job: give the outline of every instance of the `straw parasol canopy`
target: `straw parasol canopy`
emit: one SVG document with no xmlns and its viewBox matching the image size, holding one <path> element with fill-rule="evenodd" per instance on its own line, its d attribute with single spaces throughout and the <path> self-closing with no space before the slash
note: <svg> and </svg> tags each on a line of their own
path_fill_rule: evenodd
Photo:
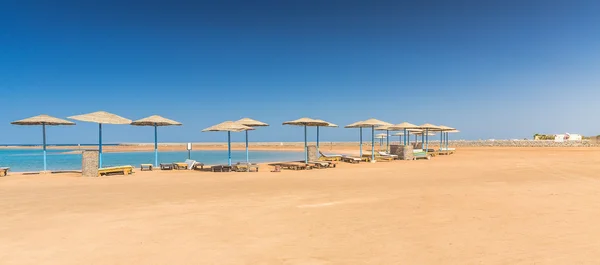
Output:
<svg viewBox="0 0 600 265">
<path fill-rule="evenodd" d="M 394 126 L 392 125 L 383 125 L 385 126 L 380 126 L 375 128 L 375 130 L 382 131 L 387 131 L 396 130 L 392 128 Z"/>
<path fill-rule="evenodd" d="M 433 131 L 440 131 L 441 129 L 440 127 L 429 123 L 426 123 L 416 127 L 418 127 L 418 129 Z"/>
<path fill-rule="evenodd" d="M 49 125 L 53 126 L 60 125 L 76 125 L 73 122 L 58 118 L 43 114 L 41 115 L 40 115 L 24 119 L 12 122 L 11 123 L 11 124 L 16 125 Z"/>
<path fill-rule="evenodd" d="M 345 126 L 345 128 L 359 128 L 359 126 L 358 125 L 364 121 L 358 121 L 356 122 L 355 122 L 351 124 Z"/>
<path fill-rule="evenodd" d="M 182 125 L 182 124 L 176 121 L 169 119 L 163 117 L 158 115 L 154 115 L 144 118 L 131 122 L 131 125 L 138 126 L 178 126 Z"/>
<path fill-rule="evenodd" d="M 328 124 L 329 125 L 323 126 L 321 127 L 339 127 L 339 126 L 330 122 L 325 121 L 320 119 L 315 119 L 320 122 L 324 122 Z"/>
<path fill-rule="evenodd" d="M 91 113 L 85 114 L 68 117 L 70 119 L 78 120 L 80 121 L 97 123 L 104 124 L 131 124 L 132 121 L 123 117 L 110 113 L 103 111 L 98 111 Z"/>
<path fill-rule="evenodd" d="M 390 129 L 395 130 L 413 129 L 415 129 L 419 127 L 419 126 L 406 122 L 402 122 L 402 123 L 390 126 L 389 127 Z"/>
<path fill-rule="evenodd" d="M 58 118 L 43 114 L 40 115 L 24 119 L 12 122 L 11 124 L 15 125 L 36 126 L 42 126 L 43 142 L 43 169 L 45 173 L 47 170 L 46 138 L 46 126 L 71 125 L 76 125 L 73 122 Z"/>
<path fill-rule="evenodd" d="M 226 121 L 221 123 L 207 128 L 201 131 L 204 132 L 212 132 L 221 131 L 240 132 L 250 130 L 254 130 L 254 128 L 235 122 L 231 121 Z"/>
<path fill-rule="evenodd" d="M 263 122 L 259 121 L 249 118 L 243 118 L 235 122 L 246 126 L 255 127 L 260 127 L 269 126 L 268 124 Z"/>
<path fill-rule="evenodd" d="M 283 125 L 287 125 L 306 126 L 327 126 L 331 123 L 321 120 L 308 118 L 304 117 L 296 120 L 283 122 Z"/>
<path fill-rule="evenodd" d="M 440 129 L 440 130 L 445 132 L 454 130 L 456 129 L 448 126 L 442 125 L 441 125 L 437 127 L 441 128 Z"/>
<path fill-rule="evenodd" d="M 364 121 L 360 121 L 346 126 L 346 128 L 359 128 L 372 127 L 387 126 L 391 126 L 392 124 L 372 118 Z"/>
</svg>

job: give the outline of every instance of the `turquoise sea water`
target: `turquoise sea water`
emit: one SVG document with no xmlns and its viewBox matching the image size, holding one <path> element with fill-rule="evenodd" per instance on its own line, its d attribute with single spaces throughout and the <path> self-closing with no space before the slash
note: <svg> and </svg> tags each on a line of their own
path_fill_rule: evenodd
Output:
<svg viewBox="0 0 600 265">
<path fill-rule="evenodd" d="M 10 149 L 6 150 L 0 150 L 0 167 L 10 167 L 12 172 L 43 171 L 43 155 L 42 150 L 28 149 Z M 103 153 L 103 166 L 132 165 L 137 167 L 143 163 L 154 164 L 154 152 L 127 152 L 123 153 Z M 48 150 L 47 155 L 48 170 L 81 170 L 81 154 L 64 154 L 74 150 Z M 250 151 L 250 162 L 257 162 L 288 161 L 298 161 L 304 159 L 304 153 L 300 152 L 255 151 Z M 191 151 L 191 158 L 207 165 L 222 164 L 227 164 L 227 151 Z M 187 151 L 165 152 L 159 152 L 159 163 L 183 162 L 188 156 Z M 245 151 L 232 151 L 232 163 L 246 161 Z"/>
</svg>

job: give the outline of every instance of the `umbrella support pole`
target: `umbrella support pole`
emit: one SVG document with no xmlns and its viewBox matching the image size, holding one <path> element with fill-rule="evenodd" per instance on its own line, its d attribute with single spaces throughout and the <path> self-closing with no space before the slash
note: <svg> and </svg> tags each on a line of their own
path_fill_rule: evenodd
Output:
<svg viewBox="0 0 600 265">
<path fill-rule="evenodd" d="M 372 126 L 372 154 L 371 163 L 375 163 L 375 153 L 374 138 L 375 140 L 374 129 L 376 127 Z"/>
<path fill-rule="evenodd" d="M 359 146 L 360 152 L 360 156 L 361 158 L 363 153 L 362 150 L 362 127 L 360 129 L 360 133 Z"/>
<path fill-rule="evenodd" d="M 47 170 L 47 159 L 46 142 L 46 127 L 45 123 L 42 124 L 43 132 L 43 169 L 45 173 Z"/>
<path fill-rule="evenodd" d="M 154 131 L 155 137 L 154 141 L 155 161 L 155 167 L 159 168 L 158 167 L 158 147 L 157 130 L 157 125 L 155 122 L 154 127 Z"/>
<path fill-rule="evenodd" d="M 308 126 L 304 125 L 304 140 L 305 156 L 305 162 L 307 165 L 308 161 L 308 154 L 307 137 L 307 127 Z"/>
<path fill-rule="evenodd" d="M 386 147 L 386 153 L 390 154 L 389 153 L 390 142 L 389 139 L 389 130 L 386 130 L 386 136 L 387 134 L 386 142 L 387 146 Z"/>
<path fill-rule="evenodd" d="M 249 173 L 250 171 L 249 157 L 248 140 L 248 130 L 245 130 L 246 142 L 246 163 L 248 171 Z"/>
<path fill-rule="evenodd" d="M 102 168 L 102 123 L 99 123 L 99 168 Z"/>
<path fill-rule="evenodd" d="M 321 126 L 316 126 L 316 135 L 317 133 L 316 144 L 317 156 L 319 156 L 319 127 Z"/>
<path fill-rule="evenodd" d="M 228 131 L 228 166 L 231 166 L 231 141 L 230 136 L 231 138 L 231 133 L 232 132 Z"/>
</svg>

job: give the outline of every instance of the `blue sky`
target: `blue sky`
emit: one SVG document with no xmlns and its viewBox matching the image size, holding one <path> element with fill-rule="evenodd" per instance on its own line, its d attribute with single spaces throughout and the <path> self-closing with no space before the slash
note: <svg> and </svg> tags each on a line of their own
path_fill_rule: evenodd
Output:
<svg viewBox="0 0 600 265">
<path fill-rule="evenodd" d="M 0 2 L 0 88 L 3 100 L 0 118 L 0 143 L 38 143 L 40 136 L 39 128 L 9 125 L 11 121 L 44 113 L 60 118 L 104 109 L 131 119 L 157 114 L 183 122 L 183 127 L 161 128 L 160 139 L 165 142 L 222 141 L 226 135 L 218 133 L 199 133 L 202 129 L 222 121 L 250 117 L 272 124 L 252 133 L 252 139 L 259 141 L 302 141 L 301 128 L 281 126 L 281 122 L 306 116 L 324 119 L 342 125 L 373 117 L 390 122 L 432 123 L 455 126 L 463 132 L 456 136 L 463 139 L 514 138 L 530 137 L 534 133 L 581 133 L 587 135 L 600 134 L 600 126 L 588 119 L 600 111 L 596 99 L 600 94 L 600 4 L 589 1 L 418 1 L 310 1 L 163 1 L 105 1 L 91 5 L 76 1 Z M 73 127 L 49 129 L 49 143 L 97 142 L 97 124 L 79 123 Z M 105 142 L 151 142 L 153 137 L 151 128 L 107 125 L 104 134 Z M 322 129 L 323 141 L 347 141 L 358 139 L 356 129 Z M 243 140 L 241 134 L 233 140 Z"/>
</svg>

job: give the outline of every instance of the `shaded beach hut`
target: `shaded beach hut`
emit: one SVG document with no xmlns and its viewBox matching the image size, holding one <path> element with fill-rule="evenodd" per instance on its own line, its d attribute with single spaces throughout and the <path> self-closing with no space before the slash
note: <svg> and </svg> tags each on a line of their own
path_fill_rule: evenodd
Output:
<svg viewBox="0 0 600 265">
<path fill-rule="evenodd" d="M 320 127 L 338 127 L 338 125 L 328 122 L 323 120 L 317 119 L 317 121 L 325 122 L 329 124 L 325 126 L 316 126 L 316 144 L 317 154 L 319 154 L 320 142 L 320 137 L 319 132 Z"/>
<path fill-rule="evenodd" d="M 243 118 L 235 122 L 249 127 L 263 127 L 270 126 L 266 123 L 262 122 L 249 118 Z M 250 130 L 245 130 L 245 136 L 246 158 L 246 162 L 249 166 L 249 150 L 248 135 L 248 131 Z M 250 172 L 250 170 L 247 171 Z"/>
<path fill-rule="evenodd" d="M 375 127 L 383 126 L 392 125 L 392 124 L 372 118 L 364 121 L 360 121 L 349 125 L 345 127 L 348 128 L 366 128 L 370 127 L 372 130 L 372 157 L 371 162 L 375 162 L 375 153 L 374 149 L 375 135 Z M 361 131 L 361 157 L 362 155 L 362 129 Z"/>
<path fill-rule="evenodd" d="M 228 166 L 231 166 L 231 132 L 240 132 L 250 130 L 254 130 L 254 128 L 243 125 L 236 122 L 230 121 L 226 121 L 221 123 L 207 128 L 201 131 L 204 132 L 219 132 L 226 131 L 228 134 Z"/>
<path fill-rule="evenodd" d="M 305 158 L 305 163 L 308 163 L 308 155 L 307 134 L 307 127 L 310 126 L 328 126 L 329 124 L 330 123 L 321 120 L 308 118 L 304 117 L 296 120 L 283 122 L 283 125 L 287 125 L 304 126 L 304 136 Z"/>
<path fill-rule="evenodd" d="M 99 123 L 99 144 L 98 142 L 99 150 L 99 167 L 102 168 L 102 124 L 119 124 L 123 125 L 127 124 L 131 124 L 132 121 L 123 117 L 108 112 L 103 111 L 99 111 L 91 113 L 85 114 L 72 116 L 67 118 L 86 122 Z"/>
<path fill-rule="evenodd" d="M 440 131 L 440 129 L 438 126 L 428 123 L 426 123 L 419 126 L 418 129 L 420 129 L 424 131 L 423 133 L 425 145 L 425 150 L 429 150 L 428 147 L 428 140 L 429 132 L 432 131 Z"/>
<path fill-rule="evenodd" d="M 405 146 L 409 144 L 410 138 L 409 140 L 410 134 L 410 132 L 415 130 L 419 127 L 418 126 L 407 122 L 402 122 L 402 123 L 394 125 L 388 127 L 388 129 L 395 130 L 393 131 L 399 130 L 403 131 L 404 139 L 404 144 Z"/>
<path fill-rule="evenodd" d="M 58 118 L 43 114 L 40 115 L 12 122 L 10 123 L 14 125 L 37 126 L 42 126 L 43 142 L 43 171 L 47 171 L 47 162 L 46 139 L 46 125 L 50 126 L 67 125 L 76 125 L 73 122 Z"/>
<path fill-rule="evenodd" d="M 158 167 L 158 149 L 157 126 L 181 126 L 182 124 L 176 121 L 165 118 L 157 115 L 147 117 L 132 122 L 131 125 L 136 126 L 154 126 L 154 140 L 155 162 L 155 167 Z"/>
</svg>

